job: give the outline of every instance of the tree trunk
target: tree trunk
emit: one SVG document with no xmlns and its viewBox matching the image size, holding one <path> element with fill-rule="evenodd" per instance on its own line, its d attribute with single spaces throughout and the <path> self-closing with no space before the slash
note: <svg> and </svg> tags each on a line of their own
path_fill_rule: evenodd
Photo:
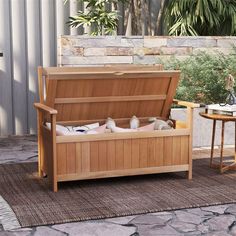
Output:
<svg viewBox="0 0 236 236">
<path fill-rule="evenodd" d="M 144 36 L 146 31 L 146 15 L 145 4 L 145 0 L 141 0 L 141 26 L 142 36 Z"/>
<path fill-rule="evenodd" d="M 160 10 L 159 11 L 156 23 L 156 35 L 160 34 L 161 24 L 162 17 L 164 10 L 165 4 L 165 0 L 161 0 Z"/>
<path fill-rule="evenodd" d="M 128 8 L 126 11 L 126 20 L 127 18 L 126 23 L 127 21 L 126 26 L 126 31 L 125 36 L 131 36 L 132 34 L 132 18 L 133 4 L 133 0 L 131 0 Z"/>
</svg>

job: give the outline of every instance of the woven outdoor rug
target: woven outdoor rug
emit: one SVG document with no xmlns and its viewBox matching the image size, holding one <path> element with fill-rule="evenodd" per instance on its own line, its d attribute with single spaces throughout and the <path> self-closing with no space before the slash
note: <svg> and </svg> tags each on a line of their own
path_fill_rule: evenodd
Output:
<svg viewBox="0 0 236 236">
<path fill-rule="evenodd" d="M 219 174 L 217 170 L 209 168 L 209 160 L 194 160 L 193 171 L 193 180 L 189 181 L 185 178 L 183 173 L 169 174 L 163 174 L 117 178 L 98 180 L 70 182 L 59 184 L 59 193 L 54 193 L 48 188 L 46 179 L 39 179 L 37 176 L 37 163 L 14 164 L 0 165 L 0 194 L 12 209 L 8 209 L 10 213 L 9 220 L 14 212 L 21 227 L 33 226 L 68 222 L 121 216 L 162 211 L 179 209 L 230 203 L 236 203 L 236 171 L 229 171 L 223 174 Z M 0 202 L 0 211 L 1 209 L 1 200 Z"/>
</svg>

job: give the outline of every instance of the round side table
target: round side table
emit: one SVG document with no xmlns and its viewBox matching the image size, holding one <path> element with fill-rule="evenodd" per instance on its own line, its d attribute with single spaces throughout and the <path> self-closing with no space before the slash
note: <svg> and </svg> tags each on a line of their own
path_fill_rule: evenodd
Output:
<svg viewBox="0 0 236 236">
<path fill-rule="evenodd" d="M 200 117 L 201 116 L 207 119 L 209 119 L 213 120 L 212 140 L 211 147 L 210 166 L 212 168 L 219 168 L 221 173 L 222 173 L 227 170 L 232 169 L 236 170 L 236 117 L 232 116 L 223 115 L 219 114 L 210 114 L 203 112 L 200 113 Z M 235 122 L 235 152 L 234 159 L 233 163 L 229 164 L 225 164 L 223 161 L 223 157 L 224 139 L 224 131 L 225 123 L 230 121 L 233 122 Z M 221 137 L 220 159 L 219 165 L 214 163 L 213 162 L 214 146 L 215 134 L 216 121 L 220 121 L 222 122 Z"/>
</svg>

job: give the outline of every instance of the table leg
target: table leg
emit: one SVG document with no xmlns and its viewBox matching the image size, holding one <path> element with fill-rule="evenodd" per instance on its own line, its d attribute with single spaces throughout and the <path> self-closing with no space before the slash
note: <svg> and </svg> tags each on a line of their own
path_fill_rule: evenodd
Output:
<svg viewBox="0 0 236 236">
<path fill-rule="evenodd" d="M 222 121 L 222 125 L 221 136 L 221 143 L 220 158 L 220 172 L 223 173 L 223 154 L 224 140 L 224 133 L 225 121 Z"/>
<path fill-rule="evenodd" d="M 215 134 L 216 120 L 213 120 L 213 124 L 212 137 L 211 150 L 210 163 L 210 167 L 212 167 L 213 163 L 213 158 L 214 150 L 214 146 Z"/>
</svg>

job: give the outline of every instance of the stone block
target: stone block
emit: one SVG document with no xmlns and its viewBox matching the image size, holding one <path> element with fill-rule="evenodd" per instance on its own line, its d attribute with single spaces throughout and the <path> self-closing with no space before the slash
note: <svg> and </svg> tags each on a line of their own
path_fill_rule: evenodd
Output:
<svg viewBox="0 0 236 236">
<path fill-rule="evenodd" d="M 179 221 L 175 221 L 171 223 L 170 224 L 171 228 L 172 227 L 178 231 L 182 233 L 186 233 L 195 231 L 196 229 L 196 225 L 192 224 L 193 223 L 188 223 Z"/>
<path fill-rule="evenodd" d="M 161 50 L 161 54 L 166 55 L 191 55 L 193 51 L 192 47 L 161 47 L 160 52 Z"/>
<path fill-rule="evenodd" d="M 75 46 L 86 48 L 96 48 L 115 47 L 133 47 L 133 45 L 129 42 L 128 41 L 117 36 L 118 37 L 113 36 L 99 37 L 84 37 L 80 36 L 82 37 L 72 38 L 73 44 Z"/>
<path fill-rule="evenodd" d="M 195 48 L 204 47 L 208 48 L 211 47 L 216 47 L 217 45 L 217 39 L 213 37 L 169 37 L 167 41 L 167 47 L 191 47 Z"/>
<path fill-rule="evenodd" d="M 106 52 L 106 48 L 85 48 L 84 51 L 84 56 L 105 56 Z"/>
<path fill-rule="evenodd" d="M 104 53 L 108 56 L 129 56 L 133 55 L 134 50 L 133 48 L 123 47 L 110 47 L 106 48 L 106 53 Z"/>
<path fill-rule="evenodd" d="M 196 224 L 194 225 L 200 224 L 203 220 L 203 218 L 201 216 L 197 215 L 187 212 L 179 210 L 180 211 L 175 211 L 176 217 L 177 219 L 175 220 L 180 221 L 187 223 Z"/>
<path fill-rule="evenodd" d="M 64 56 L 61 61 L 62 65 L 92 65 L 111 64 L 116 64 L 114 63 L 123 64 L 129 64 L 133 63 L 133 57 L 131 56 L 100 56 L 88 57 Z"/>
<path fill-rule="evenodd" d="M 140 56 L 151 55 L 160 55 L 161 53 L 160 48 L 155 48 L 157 47 L 149 48 L 143 47 L 141 48 L 134 48 L 134 55 Z"/>
<path fill-rule="evenodd" d="M 123 38 L 121 39 L 121 43 L 129 46 L 130 47 L 143 47 L 144 45 L 144 41 L 143 37 L 139 36 L 133 36 L 131 37 Z"/>
<path fill-rule="evenodd" d="M 158 56 L 147 55 L 149 56 L 136 56 L 132 57 L 134 58 L 134 64 L 158 64 L 159 62 L 158 58 L 156 57 Z"/>
<path fill-rule="evenodd" d="M 217 47 L 226 48 L 231 48 L 236 47 L 236 37 L 226 37 L 222 38 L 218 38 L 217 41 Z"/>
<path fill-rule="evenodd" d="M 84 52 L 84 49 L 80 47 L 62 47 L 61 50 L 61 55 L 64 56 L 83 56 Z"/>
<path fill-rule="evenodd" d="M 61 232 L 46 226 L 40 226 L 42 227 L 37 227 L 35 232 L 34 235 L 35 236 L 40 236 L 44 235 L 51 236 L 65 236 L 67 235 L 63 232 Z"/>
<path fill-rule="evenodd" d="M 227 231 L 232 224 L 235 220 L 235 216 L 229 215 L 219 215 L 221 216 L 217 216 L 205 222 L 205 224 L 207 224 L 209 225 L 209 229 L 212 231 Z"/>
<path fill-rule="evenodd" d="M 233 48 L 225 48 L 215 47 L 213 48 L 194 48 L 193 51 L 193 55 L 195 55 L 201 52 L 205 52 L 209 54 L 216 54 L 221 53 L 227 55 L 232 54 L 236 54 L 236 50 L 233 50 Z"/>
<path fill-rule="evenodd" d="M 154 47 L 158 47 L 167 46 L 167 37 L 150 37 L 146 36 L 148 37 L 144 37 L 144 47 L 152 48 Z"/>
</svg>

